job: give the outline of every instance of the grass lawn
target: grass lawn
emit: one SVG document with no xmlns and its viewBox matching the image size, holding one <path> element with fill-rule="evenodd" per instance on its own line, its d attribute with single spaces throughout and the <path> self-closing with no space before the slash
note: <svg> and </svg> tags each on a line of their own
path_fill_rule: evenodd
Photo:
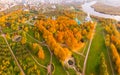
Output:
<svg viewBox="0 0 120 75">
<path fill-rule="evenodd" d="M 73 53 L 73 57 L 75 58 L 76 64 L 79 68 L 82 72 L 84 61 L 84 57 L 81 56 L 77 54 Z"/>
<path fill-rule="evenodd" d="M 112 73 L 109 60 L 106 45 L 105 47 L 105 42 L 104 37 L 102 31 L 103 30 L 101 25 L 99 23 L 96 27 L 96 31 L 92 42 L 91 46 L 90 50 L 91 49 L 89 54 L 86 66 L 86 75 L 90 75 L 92 72 L 94 75 L 98 75 L 99 73 L 99 68 L 98 68 L 100 61 L 100 56 L 101 52 L 103 52 L 105 56 L 106 62 L 108 69 L 109 75 L 113 74 Z"/>
<path fill-rule="evenodd" d="M 31 53 L 40 64 L 47 66 L 49 64 L 50 60 L 50 53 L 46 46 L 42 46 L 43 49 L 45 54 L 45 59 L 43 60 L 39 59 L 37 54 L 36 56 L 31 49 L 30 51 Z M 31 42 L 32 43 L 34 42 L 39 43 L 37 42 L 33 39 L 31 39 L 27 34 L 27 42 Z"/>
<path fill-rule="evenodd" d="M 91 41 L 88 40 L 86 44 L 86 46 L 83 54 L 86 55 L 88 49 L 89 43 Z"/>
<path fill-rule="evenodd" d="M 52 63 L 54 64 L 55 68 L 53 75 L 67 75 L 67 74 L 59 61 L 56 57 L 56 56 L 53 55 L 53 58 Z"/>
<path fill-rule="evenodd" d="M 66 73 L 58 59 L 57 60 L 56 56 L 53 55 L 53 58 L 52 63 L 54 64 L 55 68 L 53 75 L 67 75 L 67 73 Z M 35 57 L 37 56 L 34 57 L 37 59 L 40 64 L 47 66 L 49 64 L 50 58 L 50 54 L 48 49 L 46 48 L 48 47 L 43 46 L 43 48 L 45 55 L 45 60 L 43 61 Z M 28 38 L 27 41 L 31 42 L 29 41 L 36 42 L 34 39 L 32 39 L 28 36 L 26 37 Z M 41 70 L 41 75 L 46 75 L 44 71 L 44 70 L 45 69 Z M 31 34 L 29 33 L 30 35 L 34 35 L 31 33 Z M 33 55 L 34 55 L 34 54 L 33 53 Z"/>
<path fill-rule="evenodd" d="M 5 33 L 9 33 L 14 32 L 13 30 L 7 27 L 3 29 L 4 34 Z"/>
<path fill-rule="evenodd" d="M 74 69 L 68 69 L 69 74 L 72 75 L 76 75 L 76 73 Z"/>
</svg>

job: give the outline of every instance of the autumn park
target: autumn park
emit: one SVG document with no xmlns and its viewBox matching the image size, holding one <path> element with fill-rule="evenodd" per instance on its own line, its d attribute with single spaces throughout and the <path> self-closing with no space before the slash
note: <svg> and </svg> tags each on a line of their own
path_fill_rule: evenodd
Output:
<svg viewBox="0 0 120 75">
<path fill-rule="evenodd" d="M 10 8 L 3 11 L 0 11 L 0 75 L 120 75 L 120 22 L 114 19 L 104 18 L 92 15 L 83 11 L 82 8 L 82 4 L 76 3 L 72 3 L 68 4 L 64 4 L 60 5 L 60 4 L 56 5 L 52 4 L 45 4 L 47 5 L 41 4 L 40 6 L 36 7 L 28 5 L 21 4 L 11 7 Z"/>
</svg>

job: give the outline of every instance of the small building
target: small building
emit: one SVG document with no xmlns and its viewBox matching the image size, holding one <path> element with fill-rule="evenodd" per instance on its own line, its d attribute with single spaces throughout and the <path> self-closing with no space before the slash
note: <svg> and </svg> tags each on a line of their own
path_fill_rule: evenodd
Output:
<svg viewBox="0 0 120 75">
<path fill-rule="evenodd" d="M 51 6 L 52 9 L 56 9 L 56 6 L 54 5 Z"/>
<path fill-rule="evenodd" d="M 23 8 L 23 11 L 29 11 L 29 9 L 25 8 Z"/>
<path fill-rule="evenodd" d="M 32 16 L 32 20 L 34 20 L 38 19 L 38 16 L 34 16 L 33 18 Z"/>
<path fill-rule="evenodd" d="M 56 17 L 54 16 L 52 16 L 52 20 L 56 20 Z"/>
<path fill-rule="evenodd" d="M 73 10 L 76 9 L 72 6 L 70 6 L 70 10 Z"/>
<path fill-rule="evenodd" d="M 12 41 L 17 42 L 21 41 L 22 37 L 19 35 L 15 35 L 12 39 Z"/>
<path fill-rule="evenodd" d="M 81 23 L 81 21 L 77 18 L 75 18 L 75 20 L 79 26 Z"/>
<path fill-rule="evenodd" d="M 88 22 L 92 21 L 92 20 L 89 13 L 88 12 L 86 19 L 85 17 L 85 22 Z"/>
<path fill-rule="evenodd" d="M 75 66 L 75 59 L 72 57 L 68 59 L 64 62 L 64 65 L 68 68 L 74 68 Z"/>
</svg>

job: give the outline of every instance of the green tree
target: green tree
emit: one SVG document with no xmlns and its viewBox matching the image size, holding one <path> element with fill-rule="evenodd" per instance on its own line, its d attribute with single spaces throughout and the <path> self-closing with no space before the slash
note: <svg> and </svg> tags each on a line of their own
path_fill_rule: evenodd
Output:
<svg viewBox="0 0 120 75">
<path fill-rule="evenodd" d="M 107 68 L 106 61 L 105 63 L 105 58 L 103 53 L 101 53 L 101 54 L 100 58 L 101 56 L 100 61 L 100 75 L 109 75 Z"/>
</svg>

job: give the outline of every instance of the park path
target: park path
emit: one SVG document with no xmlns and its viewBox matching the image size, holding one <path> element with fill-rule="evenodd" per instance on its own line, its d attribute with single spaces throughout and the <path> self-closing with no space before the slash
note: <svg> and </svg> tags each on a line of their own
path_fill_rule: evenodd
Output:
<svg viewBox="0 0 120 75">
<path fill-rule="evenodd" d="M 85 58 L 85 55 L 83 53 L 72 51 L 75 53 Z"/>
<path fill-rule="evenodd" d="M 34 57 L 28 49 L 28 51 L 36 63 L 46 69 L 47 69 L 48 73 L 47 71 L 47 75 L 50 74 L 48 75 L 52 75 L 52 70 L 51 72 L 52 64 L 52 55 L 53 55 L 48 45 L 43 42 L 41 42 L 33 37 L 27 33 L 26 33 L 28 36 L 40 44 L 46 46 L 48 49 L 50 53 L 50 61 L 47 67 L 43 65 L 40 64 Z"/>
<path fill-rule="evenodd" d="M 92 36 L 89 43 L 87 52 L 85 58 L 84 62 L 82 75 L 85 75 L 86 65 L 88 57 L 90 50 L 90 49 L 92 42 L 95 32 L 96 26 L 98 24 L 95 24 L 93 31 Z"/>
<path fill-rule="evenodd" d="M 4 39 L 12 55 L 17 65 L 22 73 L 22 75 L 26 75 L 25 74 L 23 70 L 18 61 L 11 48 L 5 36 L 5 34 L 2 34 L 2 36 Z"/>
<path fill-rule="evenodd" d="M 28 49 L 27 50 L 34 61 L 40 66 L 46 69 L 47 69 L 47 67 L 39 63 L 31 53 Z"/>
</svg>

